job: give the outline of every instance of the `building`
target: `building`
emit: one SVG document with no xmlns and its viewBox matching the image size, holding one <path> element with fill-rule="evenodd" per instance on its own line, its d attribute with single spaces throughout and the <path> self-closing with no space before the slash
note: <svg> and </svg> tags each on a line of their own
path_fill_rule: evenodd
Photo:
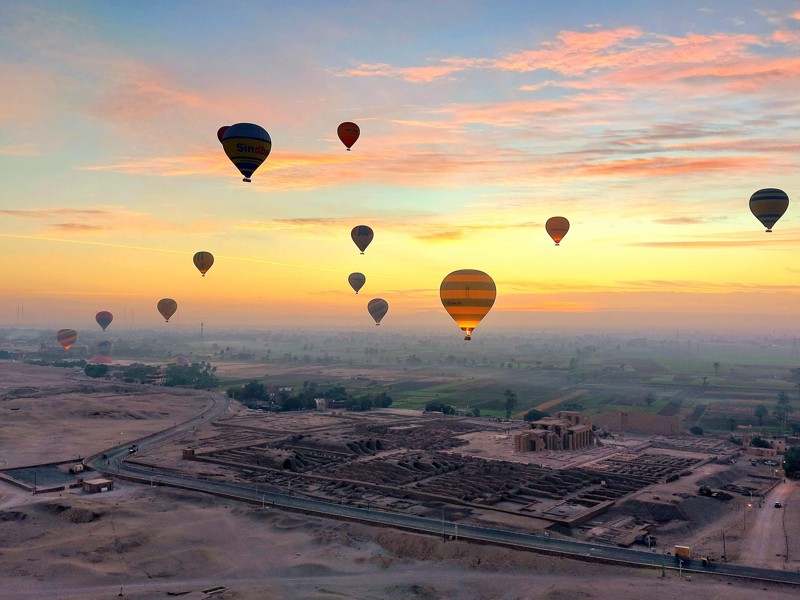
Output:
<svg viewBox="0 0 800 600">
<path fill-rule="evenodd" d="M 85 480 L 83 482 L 83 491 L 89 493 L 95 493 L 109 491 L 113 489 L 113 480 L 105 478 L 95 478 L 97 479 Z"/>
<path fill-rule="evenodd" d="M 552 450 L 577 450 L 591 447 L 594 443 L 594 435 L 590 422 L 582 413 L 571 411 L 558 411 L 554 417 L 547 417 L 530 423 L 531 430 L 514 436 L 514 447 L 516 452 Z"/>
</svg>

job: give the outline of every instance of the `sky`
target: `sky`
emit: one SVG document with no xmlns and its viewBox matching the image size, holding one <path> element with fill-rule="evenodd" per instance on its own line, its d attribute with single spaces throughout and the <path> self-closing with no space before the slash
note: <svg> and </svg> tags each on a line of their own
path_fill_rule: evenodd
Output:
<svg viewBox="0 0 800 600">
<path fill-rule="evenodd" d="M 96 328 L 95 312 L 111 310 L 119 327 L 167 327 L 154 307 L 165 296 L 179 303 L 169 327 L 373 327 L 366 302 L 380 296 L 391 306 L 381 329 L 435 328 L 460 334 L 439 301 L 439 284 L 454 269 L 480 269 L 495 279 L 498 300 L 475 335 L 505 328 L 576 327 L 724 328 L 795 334 L 800 303 L 800 216 L 794 202 L 800 187 L 800 1 L 767 1 L 478 1 L 118 2 L 0 2 L 0 244 L 6 261 L 0 292 L 0 326 Z M 272 136 L 272 152 L 248 185 L 225 155 L 215 135 L 220 125 L 257 122 Z M 789 209 L 769 234 L 747 207 L 751 194 L 761 188 L 782 188 L 790 197 Z M 571 229 L 558 248 L 546 234 L 543 223 L 555 214 L 570 219 Z M 362 136 L 348 153 L 335 134 L 341 121 L 358 122 Z M 376 237 L 363 256 L 350 239 L 351 228 L 370 224 Z M 191 263 L 195 251 L 213 252 L 217 262 L 203 278 Z M 368 281 L 358 296 L 346 284 L 352 271 L 364 272 Z"/>
</svg>

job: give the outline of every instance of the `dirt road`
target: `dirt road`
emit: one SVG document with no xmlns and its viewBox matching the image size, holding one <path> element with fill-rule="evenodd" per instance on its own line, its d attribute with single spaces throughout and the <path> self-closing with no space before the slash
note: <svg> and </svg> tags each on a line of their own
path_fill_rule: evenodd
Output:
<svg viewBox="0 0 800 600">
<path fill-rule="evenodd" d="M 748 527 L 747 536 L 747 563 L 752 565 L 779 569 L 783 568 L 788 560 L 789 544 L 789 531 L 791 523 L 786 522 L 796 518 L 795 504 L 800 504 L 800 498 L 792 498 L 799 496 L 798 487 L 795 483 L 788 482 L 779 484 L 763 498 L 760 508 L 758 498 L 754 499 L 751 507 L 743 507 L 747 512 Z M 781 508 L 774 507 L 776 502 L 781 502 Z"/>
</svg>

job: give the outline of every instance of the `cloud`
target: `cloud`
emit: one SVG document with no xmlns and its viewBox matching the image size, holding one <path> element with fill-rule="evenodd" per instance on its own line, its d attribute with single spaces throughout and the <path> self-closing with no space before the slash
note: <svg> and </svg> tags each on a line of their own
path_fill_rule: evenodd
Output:
<svg viewBox="0 0 800 600">
<path fill-rule="evenodd" d="M 82 209 L 60 208 L 50 208 L 46 209 L 26 209 L 22 210 L 14 209 L 0 209 L 0 215 L 12 217 L 35 219 L 43 219 L 67 216 L 99 216 L 113 214 L 109 211 L 104 209 Z"/>
<path fill-rule="evenodd" d="M 49 226 L 49 229 L 59 232 L 79 232 L 102 231 L 108 231 L 110 228 L 98 225 L 83 224 L 77 223 L 60 223 Z"/>
<path fill-rule="evenodd" d="M 706 220 L 693 217 L 688 217 L 678 216 L 680 217 L 675 217 L 656 219 L 653 222 L 657 224 L 670 225 L 691 225 L 702 224 L 706 223 Z"/>
<path fill-rule="evenodd" d="M 395 67 L 385 63 L 362 63 L 353 68 L 342 71 L 333 71 L 337 76 L 346 77 L 386 77 L 397 78 L 414 83 L 428 83 L 467 69 L 482 68 L 492 63 L 487 59 L 473 59 L 458 57 L 441 58 L 437 64 L 407 67 Z"/>
<path fill-rule="evenodd" d="M 38 148 L 38 144 L 31 142 L 23 143 L 11 145 L 0 146 L 0 155 L 7 156 L 35 156 L 41 154 Z"/>
</svg>

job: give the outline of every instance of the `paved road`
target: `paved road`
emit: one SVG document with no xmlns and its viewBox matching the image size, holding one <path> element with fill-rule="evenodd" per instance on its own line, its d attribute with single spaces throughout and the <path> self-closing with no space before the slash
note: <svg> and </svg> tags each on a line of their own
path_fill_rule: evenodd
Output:
<svg viewBox="0 0 800 600">
<path fill-rule="evenodd" d="M 658 553 L 574 541 L 497 529 L 460 524 L 422 517 L 388 512 L 367 508 L 360 508 L 296 496 L 266 492 L 257 488 L 222 482 L 197 479 L 193 477 L 127 463 L 128 443 L 108 450 L 103 454 L 88 458 L 85 462 L 97 470 L 146 483 L 153 483 L 214 494 L 265 506 L 298 511 L 321 516 L 362 522 L 418 532 L 530 550 L 588 560 L 674 569 L 679 567 L 674 557 Z M 705 565 L 696 559 L 681 565 L 682 571 L 762 579 L 800 585 L 800 573 L 716 562 Z M 155 447 L 188 432 L 195 426 L 217 418 L 228 410 L 231 401 L 220 395 L 212 395 L 213 403 L 204 413 L 193 419 L 160 433 L 149 436 L 137 442 L 142 450 Z"/>
</svg>

